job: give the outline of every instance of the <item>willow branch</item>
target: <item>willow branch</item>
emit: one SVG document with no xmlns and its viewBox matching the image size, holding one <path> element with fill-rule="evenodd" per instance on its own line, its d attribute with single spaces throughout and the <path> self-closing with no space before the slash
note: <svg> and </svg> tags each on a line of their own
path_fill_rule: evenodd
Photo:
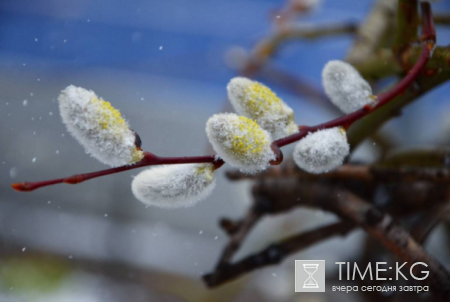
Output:
<svg viewBox="0 0 450 302">
<path fill-rule="evenodd" d="M 437 205 L 432 208 L 421 217 L 416 223 L 411 230 L 412 237 L 416 239 L 418 243 L 423 244 L 429 235 L 436 226 L 444 220 L 449 218 L 450 214 L 450 203 L 448 200 L 445 202 Z"/>
<path fill-rule="evenodd" d="M 284 259 L 291 255 L 332 237 L 337 236 L 343 236 L 349 233 L 355 226 L 344 222 L 338 222 L 326 226 L 289 237 L 271 245 L 256 254 L 250 255 L 234 263 L 226 264 L 216 270 L 212 273 L 203 276 L 205 283 L 210 287 L 215 287 L 235 279 L 254 270 L 259 269 L 264 267 L 281 263 Z"/>
<path fill-rule="evenodd" d="M 159 157 L 149 152 L 145 152 L 142 160 L 135 164 L 112 168 L 94 172 L 82 174 L 79 174 L 67 177 L 45 181 L 16 183 L 12 184 L 13 188 L 18 191 L 32 191 L 38 188 L 61 183 L 76 184 L 95 178 L 130 170 L 153 165 L 175 164 L 198 163 L 212 163 L 217 168 L 224 164 L 223 160 L 218 159 L 214 156 L 179 157 L 169 158 L 171 157 Z"/>
<path fill-rule="evenodd" d="M 342 34 L 354 33 L 357 27 L 354 23 L 341 23 L 339 24 L 335 24 L 323 25 L 315 27 L 297 26 L 283 26 L 278 28 L 275 33 L 267 37 L 256 44 L 252 51 L 252 54 L 247 65 L 243 70 L 244 74 L 255 73 L 260 67 L 269 57 L 274 55 L 281 46 L 288 41 L 300 39 L 313 39 Z"/>
<path fill-rule="evenodd" d="M 430 285 L 434 292 L 448 295 L 450 292 L 450 274 L 437 260 L 426 252 L 419 243 L 414 240 L 405 229 L 400 226 L 392 217 L 353 195 L 349 194 L 344 198 L 341 198 L 336 205 L 336 213 L 342 217 L 349 219 L 363 228 L 380 243 L 397 256 L 403 261 L 407 262 L 408 267 L 417 262 L 423 262 L 427 264 L 431 275 L 424 282 Z"/>
<path fill-rule="evenodd" d="M 401 55 L 411 46 L 411 44 L 418 41 L 418 29 L 419 23 L 418 4 L 418 0 L 398 0 L 397 19 L 397 27 L 395 39 L 393 46 L 394 52 L 396 55 L 399 62 L 403 62 L 402 61 Z"/>
<path fill-rule="evenodd" d="M 397 2 L 390 0 L 378 0 L 374 5 L 372 10 L 364 23 L 359 26 L 355 43 L 346 57 L 346 61 L 354 65 L 365 61 L 374 56 L 381 43 L 384 39 L 386 35 L 389 35 L 393 28 L 397 6 Z"/>
<path fill-rule="evenodd" d="M 346 191 L 316 183 L 299 183 L 296 179 L 292 182 L 286 179 L 280 180 L 279 178 L 272 180 L 278 184 L 274 186 L 265 181 L 259 182 L 254 188 L 253 193 L 257 196 L 264 197 L 267 202 L 266 207 L 267 213 L 276 214 L 288 211 L 295 207 L 309 207 L 318 208 L 336 214 L 343 220 L 342 225 L 337 225 L 321 228 L 319 233 L 310 232 L 289 238 L 270 246 L 261 252 L 247 257 L 234 263 L 224 262 L 217 266 L 214 272 L 204 277 L 205 282 L 212 287 L 232 280 L 255 269 L 281 262 L 286 256 L 294 252 L 307 247 L 337 234 L 344 234 L 352 229 L 355 224 L 363 228 L 384 246 L 410 265 L 416 262 L 424 262 L 429 265 L 430 275 L 426 281 L 433 289 L 435 293 L 447 293 L 450 289 L 450 276 L 438 261 L 431 256 L 399 225 L 394 221 L 392 217 L 376 208 L 367 202 Z M 404 211 L 400 215 L 405 215 Z"/>
<path fill-rule="evenodd" d="M 231 180 L 269 178 L 286 177 L 294 177 L 299 180 L 337 180 L 341 182 L 348 180 L 352 181 L 355 180 L 370 183 L 374 182 L 379 183 L 389 183 L 394 182 L 398 183 L 421 182 L 426 182 L 450 184 L 450 168 L 444 168 L 408 167 L 400 167 L 392 168 L 380 166 L 358 165 L 346 164 L 330 172 L 321 174 L 313 174 L 305 172 L 294 165 L 278 167 L 268 170 L 260 175 L 249 175 L 242 173 L 237 170 L 227 171 L 226 176 Z"/>
<path fill-rule="evenodd" d="M 228 232 L 230 235 L 230 239 L 226 247 L 224 248 L 216 269 L 220 269 L 222 267 L 227 265 L 232 259 L 234 255 L 240 247 L 242 243 L 255 224 L 257 223 L 262 216 L 262 212 L 258 211 L 255 207 L 252 207 L 244 219 L 240 223 L 239 221 L 239 226 L 235 228 L 233 232 Z"/>
<path fill-rule="evenodd" d="M 290 144 L 299 140 L 306 136 L 309 133 L 324 129 L 342 126 L 343 127 L 348 128 L 355 122 L 386 105 L 397 96 L 403 93 L 414 81 L 428 61 L 430 57 L 431 51 L 434 45 L 432 42 L 423 46 L 421 57 L 414 67 L 410 71 L 406 77 L 404 78 L 391 90 L 378 96 L 378 101 L 375 106 L 371 107 L 367 106 L 357 111 L 347 115 L 325 123 L 310 127 L 308 126 L 301 127 L 298 133 L 276 141 L 275 144 L 280 147 Z"/>
<path fill-rule="evenodd" d="M 257 175 L 251 175 L 243 173 L 238 170 L 227 171 L 226 175 L 229 180 L 235 181 L 245 179 L 254 179 L 286 177 L 292 177 L 301 180 L 315 181 L 316 180 L 322 180 L 326 179 L 343 181 L 348 180 L 357 180 L 365 182 L 370 182 L 374 181 L 374 177 L 370 172 L 370 166 L 366 165 L 353 165 L 349 164 L 343 165 L 334 170 L 327 173 L 319 174 L 314 174 L 308 173 L 302 170 L 295 165 L 293 161 L 288 164 L 275 167 Z"/>
<path fill-rule="evenodd" d="M 422 33 L 423 45 L 421 54 L 418 60 L 414 66 L 404 78 L 394 87 L 390 91 L 383 93 L 378 96 L 378 100 L 374 106 L 367 106 L 357 111 L 339 118 L 314 126 L 300 126 L 298 133 L 276 141 L 272 143 L 273 150 L 276 151 L 277 159 L 273 164 L 275 165 L 280 163 L 282 159 L 282 154 L 279 148 L 295 142 L 301 139 L 311 132 L 315 132 L 322 129 L 337 127 L 349 128 L 353 123 L 383 107 L 399 95 L 405 92 L 419 75 L 429 60 L 434 46 L 436 36 L 432 16 L 430 4 L 424 1 L 421 6 L 423 14 L 422 18 L 423 22 Z M 60 183 L 76 184 L 84 181 L 90 179 L 146 166 L 167 164 L 206 163 L 215 163 L 216 168 L 222 166 L 224 162 L 215 156 L 183 157 L 171 158 L 159 157 L 151 153 L 147 152 L 143 160 L 133 165 L 126 166 L 85 174 L 74 175 L 70 177 L 38 182 L 32 182 L 16 183 L 12 184 L 12 188 L 21 191 L 31 191 L 37 188 Z"/>
<path fill-rule="evenodd" d="M 433 18 L 435 23 L 437 24 L 446 25 L 450 25 L 450 12 L 445 12 L 447 13 L 437 13 Z"/>
<path fill-rule="evenodd" d="M 437 292 L 449 293 L 450 289 L 450 275 L 440 263 L 426 252 L 391 216 L 374 207 L 374 206 L 351 193 L 347 191 L 338 189 L 335 187 L 325 186 L 317 182 L 312 182 L 299 184 L 297 180 L 281 179 L 269 180 L 277 183 L 277 186 L 270 186 L 266 180 L 256 184 L 254 190 L 255 194 L 264 196 L 273 201 L 273 210 L 278 212 L 285 211 L 293 207 L 304 206 L 318 208 L 338 215 L 342 220 L 359 225 L 363 228 L 389 250 L 399 257 L 403 261 L 407 261 L 409 266 L 416 262 L 427 262 L 430 275 L 425 281 Z M 406 211 L 402 211 L 399 215 L 404 215 Z M 281 193 L 282 198 L 279 198 Z"/>
</svg>

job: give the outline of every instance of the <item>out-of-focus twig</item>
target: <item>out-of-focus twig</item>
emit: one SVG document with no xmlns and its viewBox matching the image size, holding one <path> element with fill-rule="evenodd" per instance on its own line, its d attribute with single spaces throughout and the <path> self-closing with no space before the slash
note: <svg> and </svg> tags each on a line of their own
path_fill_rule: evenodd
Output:
<svg viewBox="0 0 450 302">
<path fill-rule="evenodd" d="M 216 270 L 212 273 L 204 276 L 204 280 L 209 287 L 214 287 L 237 278 L 242 275 L 263 267 L 280 263 L 288 256 L 299 251 L 307 248 L 317 243 L 335 236 L 341 236 L 345 235 L 352 230 L 354 226 L 345 222 L 338 222 L 326 226 L 289 237 L 271 245 L 256 254 L 250 255 L 241 260 L 226 265 Z"/>
<path fill-rule="evenodd" d="M 397 58 L 400 63 L 403 61 L 402 58 L 403 53 L 412 45 L 412 43 L 418 42 L 418 34 L 419 20 L 420 22 L 418 11 L 418 0 L 398 0 L 397 17 L 397 23 L 396 28 L 395 39 L 392 47 Z"/>
<path fill-rule="evenodd" d="M 447 13 L 440 12 L 442 13 L 436 13 L 434 16 L 434 21 L 436 24 L 449 25 L 450 25 L 450 12 L 445 12 Z"/>
<path fill-rule="evenodd" d="M 435 292 L 444 293 L 448 294 L 450 291 L 450 275 L 440 263 L 426 252 L 391 216 L 374 207 L 374 206 L 347 191 L 334 188 L 316 183 L 308 183 L 304 185 L 295 185 L 287 181 L 282 182 L 275 180 L 278 185 L 274 187 L 264 183 L 258 184 L 254 190 L 255 194 L 260 194 L 271 200 L 274 200 L 274 209 L 280 210 L 291 208 L 293 204 L 318 208 L 334 213 L 341 217 L 345 221 L 349 221 L 357 224 L 362 227 L 382 244 L 401 259 L 411 265 L 416 262 L 422 262 L 427 263 L 430 271 L 430 276 L 425 280 Z"/>
<path fill-rule="evenodd" d="M 263 213 L 255 206 L 259 203 L 255 202 L 256 205 L 250 209 L 245 218 L 238 223 L 238 227 L 235 227 L 233 232 L 227 229 L 227 233 L 230 235 L 230 239 L 227 245 L 224 249 L 221 256 L 216 269 L 220 268 L 227 265 L 232 259 L 235 253 L 240 247 L 243 241 L 256 223 L 261 217 Z"/>
<path fill-rule="evenodd" d="M 364 22 L 357 30 L 357 36 L 354 45 L 349 52 L 345 60 L 352 64 L 357 64 L 363 62 L 374 55 L 384 37 L 392 32 L 392 30 L 394 23 L 397 6 L 397 2 L 390 0 L 382 0 L 377 1 L 369 15 Z"/>
<path fill-rule="evenodd" d="M 448 294 L 450 287 L 450 276 L 440 263 L 427 253 L 423 249 L 403 228 L 394 221 L 392 217 L 376 208 L 372 205 L 347 191 L 315 183 L 309 183 L 302 185 L 295 184 L 288 181 L 281 182 L 275 178 L 276 186 L 267 184 L 267 180 L 256 185 L 254 189 L 255 196 L 263 196 L 271 203 L 266 206 L 266 211 L 272 214 L 284 212 L 299 206 L 305 206 L 317 208 L 334 213 L 348 223 L 358 224 L 383 245 L 394 253 L 402 260 L 411 265 L 416 262 L 423 262 L 428 264 L 430 275 L 426 282 L 433 288 L 434 292 Z M 214 286 L 262 266 L 277 263 L 282 259 L 283 252 L 271 246 L 260 254 L 250 256 L 234 264 L 229 263 L 217 267 L 215 271 L 205 277 L 206 284 Z M 322 237 L 318 235 L 318 239 L 325 239 L 329 236 Z M 254 260 L 262 262 L 256 265 Z"/>
<path fill-rule="evenodd" d="M 322 38 L 330 36 L 335 36 L 341 34 L 345 34 L 354 33 L 356 29 L 356 24 L 348 22 L 350 23 L 345 23 L 322 25 L 313 27 L 304 25 L 285 25 L 279 28 L 272 34 L 258 42 L 252 50 L 247 66 L 243 70 L 243 74 L 252 74 L 270 57 L 276 54 L 276 52 L 282 45 L 288 41 L 303 39 L 311 39 Z"/>
<path fill-rule="evenodd" d="M 336 213 L 342 217 L 344 217 L 360 225 L 371 235 L 403 261 L 407 262 L 406 266 L 410 267 L 415 263 L 422 262 L 427 264 L 430 274 L 428 278 L 424 281 L 432 288 L 434 293 L 438 293 L 442 296 L 448 296 L 450 293 L 450 274 L 437 260 L 426 252 L 419 243 L 414 240 L 405 229 L 398 224 L 392 217 L 384 213 L 368 203 L 351 194 L 341 197 L 336 205 Z M 418 275 L 418 267 L 414 267 L 416 275 Z"/>
<path fill-rule="evenodd" d="M 291 164 L 271 169 L 259 175 L 250 175 L 244 174 L 236 170 L 228 171 L 226 175 L 231 180 L 284 177 L 294 177 L 300 180 L 337 180 L 341 181 L 350 180 L 357 180 L 363 182 L 367 182 L 388 183 L 393 182 L 397 183 L 402 182 L 422 182 L 445 183 L 450 183 L 450 168 L 423 168 L 407 167 L 393 168 L 364 165 L 344 165 L 331 172 L 320 174 L 312 174 L 303 171 Z"/>
<path fill-rule="evenodd" d="M 434 206 L 419 219 L 413 227 L 411 231 L 411 235 L 416 239 L 418 243 L 423 244 L 428 236 L 435 227 L 443 220 L 449 218 L 450 214 L 450 202 L 448 201 Z"/>
</svg>

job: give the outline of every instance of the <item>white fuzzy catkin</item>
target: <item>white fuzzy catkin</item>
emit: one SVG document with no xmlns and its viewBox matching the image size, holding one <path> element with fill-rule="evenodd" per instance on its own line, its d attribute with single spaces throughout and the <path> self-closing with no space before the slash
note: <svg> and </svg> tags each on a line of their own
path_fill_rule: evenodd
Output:
<svg viewBox="0 0 450 302">
<path fill-rule="evenodd" d="M 351 113 L 362 108 L 366 105 L 374 102 L 375 98 L 372 93 L 372 90 L 368 82 L 364 80 L 357 70 L 351 65 L 342 61 L 334 60 L 327 63 L 322 72 L 322 79 L 324 90 L 335 106 L 336 106 L 343 112 L 347 114 Z"/>
<path fill-rule="evenodd" d="M 212 164 L 184 164 L 180 165 L 175 165 L 157 166 L 143 171 L 134 178 L 132 182 L 132 192 L 136 198 L 145 204 L 165 208 L 176 208 L 192 206 L 209 195 L 215 187 L 214 168 Z"/>
<path fill-rule="evenodd" d="M 272 141 L 270 134 L 266 131 L 260 128 L 257 123 L 248 118 L 231 113 L 215 114 L 207 121 L 206 128 L 207 136 L 218 156 L 234 167 L 238 168 L 245 173 L 253 174 L 266 169 L 268 167 L 271 160 L 275 159 L 275 155 L 270 146 Z"/>
<path fill-rule="evenodd" d="M 302 169 L 310 173 L 317 174 L 328 172 L 342 165 L 345 158 L 349 153 L 349 143 L 348 145 L 346 134 L 342 127 L 333 128 L 321 130 L 309 134 L 298 142 L 294 150 L 294 159 L 297 165 Z"/>
<path fill-rule="evenodd" d="M 80 144 L 84 146 L 86 152 L 103 163 L 112 166 L 120 166 L 134 163 L 143 159 L 143 152 L 135 147 L 135 135 L 121 115 L 119 111 L 113 108 L 110 103 L 98 98 L 94 92 L 79 87 L 69 86 L 63 90 L 58 99 L 60 112 L 63 121 L 71 135 L 77 139 Z"/>
<path fill-rule="evenodd" d="M 294 111 L 287 105 L 274 93 L 267 87 L 262 84 L 243 77 L 236 77 L 231 80 L 227 86 L 228 96 L 231 103 L 238 114 L 256 120 L 258 124 L 272 135 L 272 139 L 276 140 L 298 132 L 298 127 L 294 119 Z"/>
</svg>

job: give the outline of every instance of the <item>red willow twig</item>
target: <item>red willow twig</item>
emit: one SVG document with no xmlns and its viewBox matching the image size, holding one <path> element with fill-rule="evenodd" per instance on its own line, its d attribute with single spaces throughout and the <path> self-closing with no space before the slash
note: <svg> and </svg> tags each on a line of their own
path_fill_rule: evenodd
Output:
<svg viewBox="0 0 450 302">
<path fill-rule="evenodd" d="M 144 158 L 137 163 L 130 165 L 122 166 L 109 169 L 83 174 L 74 175 L 69 177 L 62 178 L 45 181 L 16 183 L 12 184 L 13 188 L 18 191 L 32 191 L 38 188 L 61 183 L 74 184 L 80 183 L 90 179 L 104 176 L 138 168 L 153 165 L 175 164 L 198 163 L 213 163 L 215 168 L 217 169 L 224 164 L 224 161 L 213 156 L 181 157 L 159 157 L 149 152 L 144 152 Z"/>
<path fill-rule="evenodd" d="M 282 154 L 279 148 L 295 142 L 301 139 L 311 132 L 315 132 L 319 130 L 341 126 L 347 129 L 356 121 L 377 110 L 391 101 L 397 96 L 402 94 L 414 81 L 419 75 L 429 60 L 436 41 L 436 35 L 432 15 L 430 2 L 421 2 L 422 16 L 422 36 L 423 48 L 420 57 L 414 66 L 402 80 L 394 87 L 389 91 L 379 95 L 374 105 L 367 105 L 363 108 L 350 114 L 344 116 L 315 126 L 299 126 L 300 131 L 293 135 L 277 140 L 272 143 L 272 147 L 278 158 L 270 164 L 274 165 L 281 163 Z M 224 164 L 223 160 L 213 155 L 208 156 L 186 157 L 159 157 L 149 152 L 145 152 L 144 158 L 136 164 L 118 167 L 85 174 L 74 175 L 69 177 L 37 182 L 29 182 L 15 183 L 10 186 L 18 191 L 32 191 L 38 188 L 61 183 L 76 184 L 94 178 L 100 177 L 146 166 L 169 164 L 206 163 L 213 163 L 216 169 L 220 168 Z"/>
</svg>

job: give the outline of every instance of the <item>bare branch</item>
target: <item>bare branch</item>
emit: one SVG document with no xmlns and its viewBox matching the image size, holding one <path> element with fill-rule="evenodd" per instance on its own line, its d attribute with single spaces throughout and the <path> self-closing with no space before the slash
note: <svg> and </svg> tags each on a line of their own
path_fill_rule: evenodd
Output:
<svg viewBox="0 0 450 302">
<path fill-rule="evenodd" d="M 330 225 L 309 231 L 284 239 L 276 243 L 272 244 L 265 249 L 255 254 L 248 256 L 241 260 L 235 263 L 225 265 L 215 270 L 213 273 L 205 275 L 203 278 L 206 284 L 210 287 L 214 287 L 230 281 L 250 272 L 264 267 L 281 263 L 287 257 L 299 251 L 307 248 L 317 243 L 335 236 L 344 236 L 352 230 L 354 226 L 345 222 L 338 222 Z"/>
</svg>

